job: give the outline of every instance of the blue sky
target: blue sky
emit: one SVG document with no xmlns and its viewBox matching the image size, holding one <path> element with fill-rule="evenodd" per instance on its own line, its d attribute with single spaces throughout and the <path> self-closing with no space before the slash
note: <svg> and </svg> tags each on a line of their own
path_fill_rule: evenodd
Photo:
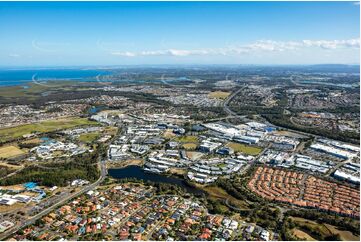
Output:
<svg viewBox="0 0 361 242">
<path fill-rule="evenodd" d="M 359 64 L 360 6 L 354 2 L 0 2 L 0 66 L 7 66 L 127 65 L 148 64 L 305 64 L 336 63 Z"/>
</svg>

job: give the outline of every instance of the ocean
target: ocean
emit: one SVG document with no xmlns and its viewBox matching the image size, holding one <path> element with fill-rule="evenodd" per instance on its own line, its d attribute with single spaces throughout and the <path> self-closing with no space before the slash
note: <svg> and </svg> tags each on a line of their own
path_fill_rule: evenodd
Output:
<svg viewBox="0 0 361 242">
<path fill-rule="evenodd" d="M 89 81 L 96 81 L 95 77 L 98 75 L 106 75 L 112 73 L 108 70 L 88 69 L 0 69 L 0 86 L 13 86 L 24 85 L 32 80 L 33 76 L 36 75 L 36 80 L 43 81 L 68 80 Z"/>
</svg>

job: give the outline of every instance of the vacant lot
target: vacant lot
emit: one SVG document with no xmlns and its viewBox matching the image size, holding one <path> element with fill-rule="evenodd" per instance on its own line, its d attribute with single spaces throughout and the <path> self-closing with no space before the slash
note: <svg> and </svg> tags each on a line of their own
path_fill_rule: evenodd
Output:
<svg viewBox="0 0 361 242">
<path fill-rule="evenodd" d="M 0 158 L 8 158 L 13 157 L 24 154 L 24 152 L 17 147 L 15 146 L 2 146 L 4 147 L 0 147 Z"/>
<path fill-rule="evenodd" d="M 79 140 L 86 143 L 90 143 L 98 139 L 99 138 L 99 134 L 98 132 L 94 132 L 92 133 L 88 133 L 82 134 L 79 136 Z"/>
<path fill-rule="evenodd" d="M 230 94 L 230 92 L 216 91 L 210 93 L 207 95 L 211 98 L 226 99 Z"/>
<path fill-rule="evenodd" d="M 78 126 L 85 125 L 89 125 L 96 124 L 96 122 L 90 121 L 85 118 L 67 118 L 65 119 L 61 119 L 55 120 L 45 121 L 38 123 L 23 125 L 18 126 L 9 128 L 0 129 L 0 142 L 2 142 L 22 137 L 24 135 L 34 133 L 40 133 L 49 132 L 62 129 L 72 128 Z"/>
<path fill-rule="evenodd" d="M 241 152 L 248 155 L 258 155 L 262 150 L 261 148 L 247 145 L 243 144 L 235 143 L 232 142 L 227 144 L 227 146 L 231 148 L 236 152 Z"/>
</svg>

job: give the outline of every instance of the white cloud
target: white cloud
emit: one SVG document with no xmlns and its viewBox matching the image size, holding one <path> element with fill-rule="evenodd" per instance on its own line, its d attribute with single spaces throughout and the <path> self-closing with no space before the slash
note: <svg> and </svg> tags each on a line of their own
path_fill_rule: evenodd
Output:
<svg viewBox="0 0 361 242">
<path fill-rule="evenodd" d="M 128 57 L 135 57 L 136 55 L 136 53 L 128 52 L 122 52 L 117 51 L 110 53 L 113 55 Z"/>
<path fill-rule="evenodd" d="M 124 51 L 126 52 L 118 51 L 114 51 L 110 53 L 113 55 L 126 57 L 149 56 L 174 56 L 178 57 L 193 56 L 218 55 L 229 56 L 235 56 L 244 54 L 264 52 L 279 52 L 309 48 L 333 49 L 352 48 L 356 49 L 360 47 L 360 39 L 350 39 L 348 40 L 313 40 L 291 41 L 283 41 L 263 40 L 259 40 L 247 45 L 229 46 L 224 48 L 204 49 L 195 49 L 191 50 L 179 49 L 173 49 L 157 50 L 134 52 Z"/>
</svg>

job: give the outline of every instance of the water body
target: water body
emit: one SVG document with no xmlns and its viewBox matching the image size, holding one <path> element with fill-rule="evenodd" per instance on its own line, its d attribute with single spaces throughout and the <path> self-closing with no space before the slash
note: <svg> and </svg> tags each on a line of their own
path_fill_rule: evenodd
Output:
<svg viewBox="0 0 361 242">
<path fill-rule="evenodd" d="M 177 185 L 183 188 L 188 192 L 194 194 L 205 194 L 202 190 L 189 186 L 184 180 L 179 178 L 166 176 L 159 174 L 152 173 L 146 172 L 140 167 L 138 166 L 128 166 L 128 167 L 117 169 L 109 169 L 108 172 L 111 177 L 118 179 L 130 178 L 134 178 L 145 181 L 158 182 L 163 183 L 167 183 Z"/>
<path fill-rule="evenodd" d="M 86 69 L 20 69 L 22 70 L 16 69 L 0 69 L 0 86 L 13 86 L 24 85 L 32 80 L 32 76 L 36 75 L 36 79 L 40 81 L 70 80 L 85 81 L 95 81 L 97 75 L 106 75 L 112 73 L 108 70 Z"/>
<path fill-rule="evenodd" d="M 105 106 L 91 106 L 93 107 L 89 108 L 88 113 L 91 115 L 93 115 L 97 113 L 106 109 L 108 108 Z"/>
</svg>

